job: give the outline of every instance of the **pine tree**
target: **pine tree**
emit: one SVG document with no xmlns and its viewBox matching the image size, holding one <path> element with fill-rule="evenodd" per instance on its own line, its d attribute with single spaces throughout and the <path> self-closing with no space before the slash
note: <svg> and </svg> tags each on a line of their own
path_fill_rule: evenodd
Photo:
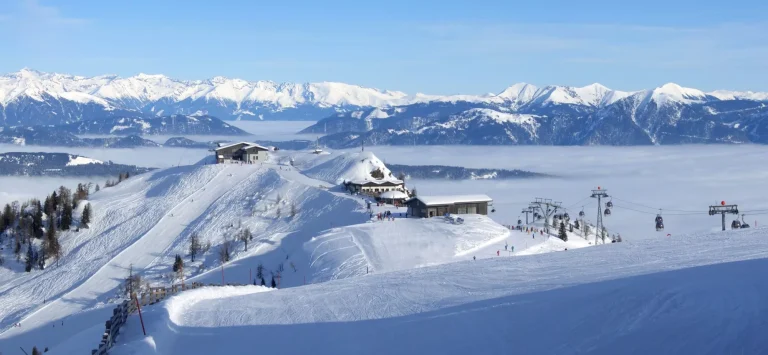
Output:
<svg viewBox="0 0 768 355">
<path fill-rule="evenodd" d="M 11 204 L 6 204 L 0 217 L 0 232 L 4 231 L 8 228 L 10 228 L 13 226 L 13 222 L 15 218 L 13 211 L 10 205 Z"/>
<path fill-rule="evenodd" d="M 45 268 L 46 257 L 46 253 L 44 248 L 42 248 L 40 252 L 40 254 L 38 258 L 38 265 L 39 269 L 44 270 Z"/>
<path fill-rule="evenodd" d="M 32 350 L 32 355 L 42 355 L 42 353 L 38 350 L 36 346 L 34 346 Z"/>
<path fill-rule="evenodd" d="M 180 255 L 178 254 L 176 254 L 175 259 L 175 261 L 173 265 L 173 271 L 178 273 L 179 272 L 183 269 L 183 261 Z"/>
<path fill-rule="evenodd" d="M 14 254 L 16 257 L 16 261 L 20 260 L 21 247 L 22 247 L 20 239 L 19 239 L 17 235 L 15 242 L 14 249 Z"/>
<path fill-rule="evenodd" d="M 57 196 L 56 191 L 54 191 L 51 196 L 52 207 L 52 211 L 56 211 L 57 210 L 60 203 L 60 201 L 58 195 Z"/>
<path fill-rule="evenodd" d="M 276 284 L 274 276 L 272 276 L 271 282 L 271 286 L 272 288 L 276 288 Z"/>
<path fill-rule="evenodd" d="M 291 217 L 295 217 L 297 213 L 297 209 L 295 204 L 292 204 L 291 206 L 290 215 Z"/>
<path fill-rule="evenodd" d="M 276 218 L 280 218 L 281 216 L 281 209 L 278 207 L 276 211 Z"/>
<path fill-rule="evenodd" d="M 562 221 L 560 224 L 559 231 L 559 235 L 558 237 L 564 241 L 568 241 L 568 236 L 567 236 L 565 224 Z"/>
<path fill-rule="evenodd" d="M 33 217 L 32 227 L 33 231 L 33 236 L 38 239 L 42 239 L 44 235 L 43 224 L 43 208 L 40 202 L 38 200 Z"/>
<path fill-rule="evenodd" d="M 61 226 L 61 230 L 69 230 L 71 226 L 72 222 L 72 214 L 73 212 L 72 205 L 64 201 L 63 204 L 63 208 L 60 225 Z"/>
<path fill-rule="evenodd" d="M 261 286 L 266 286 L 265 280 L 262 276 L 261 279 Z"/>
<path fill-rule="evenodd" d="M 225 240 L 221 245 L 219 249 L 219 258 L 222 263 L 227 263 L 230 259 L 231 246 L 231 242 L 230 241 L 225 239 Z"/>
<path fill-rule="evenodd" d="M 99 184 L 96 184 L 95 188 L 95 192 L 96 192 L 100 191 L 100 187 Z"/>
<path fill-rule="evenodd" d="M 189 256 L 190 254 L 191 260 L 193 263 L 195 261 L 195 257 L 198 255 L 202 248 L 202 246 L 200 242 L 199 237 L 197 233 L 193 233 L 190 237 Z"/>
<path fill-rule="evenodd" d="M 83 228 L 89 228 L 88 225 L 90 222 L 91 208 L 89 203 L 84 206 L 84 207 L 82 212 L 80 226 Z"/>
<path fill-rule="evenodd" d="M 29 243 L 28 248 L 26 255 L 25 262 L 25 271 L 30 273 L 34 265 L 34 253 L 32 247 L 32 243 Z"/>
</svg>

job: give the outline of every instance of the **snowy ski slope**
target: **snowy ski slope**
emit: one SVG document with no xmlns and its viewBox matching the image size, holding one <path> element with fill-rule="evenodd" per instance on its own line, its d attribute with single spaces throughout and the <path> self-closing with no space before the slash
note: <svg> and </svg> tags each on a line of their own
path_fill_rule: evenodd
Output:
<svg viewBox="0 0 768 355">
<path fill-rule="evenodd" d="M 398 219 L 394 221 L 366 223 L 371 220 L 364 198 L 347 194 L 333 187 L 341 174 L 369 169 L 372 162 L 383 165 L 374 155 L 344 154 L 344 170 L 330 163 L 327 171 L 317 167 L 333 157 L 309 155 L 300 159 L 328 181 L 314 179 L 286 163 L 294 153 L 276 153 L 272 162 L 256 165 L 200 165 L 169 168 L 133 177 L 114 187 L 103 189 L 90 197 L 94 213 L 90 229 L 64 233 L 60 237 L 65 250 L 59 265 L 25 273 L 3 268 L 0 272 L 0 353 L 38 345 L 54 349 L 64 342 L 74 342 L 83 347 L 75 352 L 88 352 L 98 340 L 115 301 L 121 298 L 121 285 L 131 270 L 142 275 L 152 286 L 169 285 L 175 281 L 169 277 L 175 254 L 184 255 L 186 280 L 210 283 L 250 283 L 258 265 L 263 264 L 268 282 L 271 274 L 282 268 L 281 288 L 364 274 L 366 270 L 378 273 L 468 259 L 475 255 L 479 258 L 496 257 L 495 252 L 517 235 L 485 217 L 468 217 L 464 225 L 452 225 L 440 218 L 425 220 Z M 191 233 L 198 233 L 203 243 L 211 243 L 211 249 L 192 262 L 186 256 Z M 217 249 L 226 239 L 233 241 L 232 260 L 221 268 Z M 255 235 L 247 250 L 242 242 L 232 240 L 237 232 L 246 226 Z M 350 234 L 357 235 L 358 244 L 352 249 L 343 244 Z M 361 254 L 370 256 L 357 264 L 347 262 Z M 335 237 L 343 238 L 331 243 L 314 244 Z M 20 322 L 22 327 L 11 326 Z"/>
<path fill-rule="evenodd" d="M 629 242 L 533 256 L 458 262 L 400 272 L 371 275 L 264 293 L 262 287 L 200 289 L 181 294 L 144 312 L 148 336 L 142 336 L 137 316 L 131 316 L 114 354 L 197 354 L 258 352 L 288 354 L 564 354 L 760 354 L 768 349 L 765 296 L 768 292 L 768 280 L 761 271 L 768 269 L 768 229 L 754 229 Z"/>
</svg>

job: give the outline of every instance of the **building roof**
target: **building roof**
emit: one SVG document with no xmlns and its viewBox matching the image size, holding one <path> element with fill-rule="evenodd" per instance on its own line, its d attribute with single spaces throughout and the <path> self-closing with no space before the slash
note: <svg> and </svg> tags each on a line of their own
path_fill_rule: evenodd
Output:
<svg viewBox="0 0 768 355">
<path fill-rule="evenodd" d="M 424 204 L 428 206 L 445 205 L 451 205 L 459 203 L 487 202 L 491 202 L 492 200 L 489 196 L 482 194 L 478 194 L 476 195 L 456 195 L 434 196 L 417 196 L 410 199 L 405 202 L 408 202 L 414 200 L 419 200 Z"/>
<path fill-rule="evenodd" d="M 349 183 L 357 185 L 383 185 L 387 184 L 400 185 L 404 184 L 402 180 L 394 179 L 388 179 L 384 180 L 357 180 L 347 181 L 347 183 Z"/>
<path fill-rule="evenodd" d="M 268 150 L 269 149 L 258 144 L 249 142 L 238 142 L 236 143 L 232 143 L 224 145 L 220 145 L 219 147 L 215 149 L 216 151 L 224 149 L 233 147 L 234 146 L 243 144 L 245 149 L 255 148 L 259 148 L 264 150 Z"/>
<path fill-rule="evenodd" d="M 409 197 L 408 196 L 405 192 L 397 190 L 391 190 L 393 191 L 388 191 L 381 193 L 379 197 L 385 199 L 406 199 Z"/>
</svg>

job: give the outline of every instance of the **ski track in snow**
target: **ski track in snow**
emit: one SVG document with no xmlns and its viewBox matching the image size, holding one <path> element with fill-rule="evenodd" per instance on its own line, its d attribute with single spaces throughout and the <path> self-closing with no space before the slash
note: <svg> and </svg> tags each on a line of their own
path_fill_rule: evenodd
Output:
<svg viewBox="0 0 768 355">
<path fill-rule="evenodd" d="M 136 315 L 131 317 L 121 345 L 112 352 L 118 354 L 161 353 L 166 354 L 228 352 L 254 345 L 250 333 L 272 340 L 261 345 L 261 351 L 288 354 L 381 354 L 466 353 L 582 354 L 694 354 L 761 353 L 768 349 L 763 316 L 768 309 L 763 299 L 768 289 L 766 279 L 750 272 L 768 267 L 766 228 L 628 242 L 533 256 L 467 261 L 347 279 L 265 293 L 254 286 L 250 291 L 212 288 L 186 292 L 144 313 L 154 345 L 149 347 L 140 332 Z M 179 304 L 194 303 L 194 310 L 178 314 Z"/>
</svg>

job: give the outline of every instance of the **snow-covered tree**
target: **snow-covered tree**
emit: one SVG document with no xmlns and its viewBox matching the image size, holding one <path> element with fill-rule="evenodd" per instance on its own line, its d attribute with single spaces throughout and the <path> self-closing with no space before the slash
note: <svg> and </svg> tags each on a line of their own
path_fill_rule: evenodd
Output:
<svg viewBox="0 0 768 355">
<path fill-rule="evenodd" d="M 69 202 L 64 202 L 63 204 L 60 225 L 60 230 L 69 230 L 72 224 L 73 218 L 73 211 L 72 206 Z"/>
<path fill-rule="evenodd" d="M 295 217 L 298 212 L 295 203 L 293 204 L 291 204 L 290 215 L 291 217 Z"/>
<path fill-rule="evenodd" d="M 100 186 L 101 185 L 97 184 L 95 186 L 95 192 L 101 191 L 100 190 Z"/>
</svg>

